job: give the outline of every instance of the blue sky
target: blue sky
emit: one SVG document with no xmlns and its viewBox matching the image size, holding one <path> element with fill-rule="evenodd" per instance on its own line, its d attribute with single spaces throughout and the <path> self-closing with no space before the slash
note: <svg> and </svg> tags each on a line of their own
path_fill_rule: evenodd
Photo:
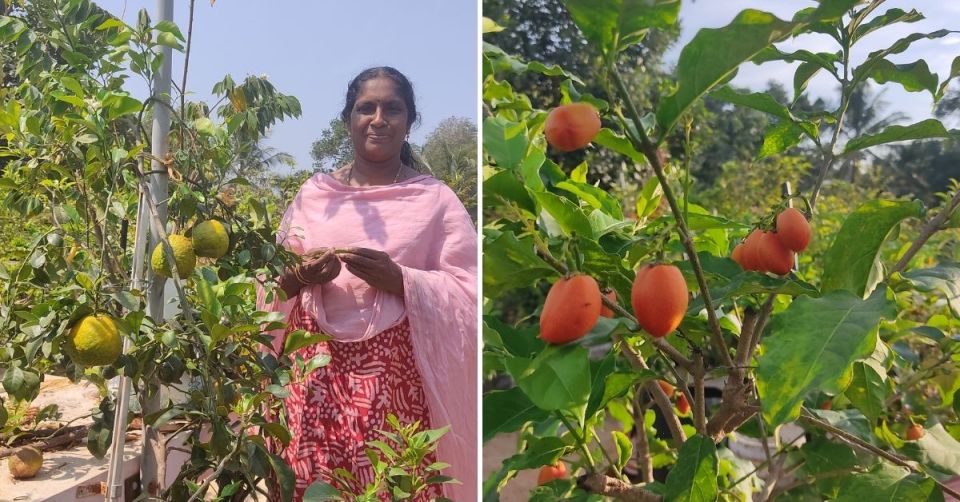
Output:
<svg viewBox="0 0 960 502">
<path fill-rule="evenodd" d="M 695 2 L 684 0 L 681 9 L 681 39 L 668 53 L 669 64 L 675 64 L 683 45 L 689 41 L 700 28 L 726 26 L 742 9 L 751 8 L 768 11 L 783 19 L 790 19 L 795 12 L 803 8 L 817 5 L 813 0 L 699 0 Z M 895 41 L 912 33 L 927 33 L 941 29 L 960 30 L 960 0 L 887 0 L 874 14 L 882 13 L 891 8 L 916 9 L 927 18 L 913 23 L 898 23 L 870 34 L 854 47 L 852 55 L 855 64 L 862 62 L 869 53 L 889 46 Z M 949 73 L 951 61 L 960 54 L 960 34 L 952 34 L 940 39 L 916 41 L 906 52 L 889 57 L 892 62 L 899 64 L 925 59 L 933 73 L 938 73 L 941 82 Z M 766 63 L 760 66 L 748 63 L 742 66 L 732 84 L 761 91 L 771 79 L 781 81 L 792 95 L 794 70 L 799 63 Z M 898 110 L 909 116 L 912 122 L 932 117 L 932 100 L 929 93 L 907 92 L 897 84 L 885 84 L 882 88 L 887 89 L 883 99 L 890 103 L 889 111 Z M 839 49 L 835 41 L 825 35 L 813 34 L 795 38 L 777 45 L 780 49 L 790 52 L 803 48 L 816 52 L 825 51 L 834 52 Z M 822 72 L 808 84 L 807 94 L 822 97 L 834 105 L 838 102 L 837 82 Z M 948 126 L 956 127 L 960 124 L 948 122 Z"/>
<path fill-rule="evenodd" d="M 279 91 L 298 97 L 304 110 L 301 119 L 285 121 L 274 127 L 266 144 L 293 155 L 302 169 L 311 168 L 310 146 L 342 108 L 347 82 L 366 67 L 384 65 L 394 66 L 409 77 L 414 85 L 423 122 L 411 134 L 411 141 L 422 144 L 440 121 L 450 116 L 466 117 L 478 122 L 478 8 L 476 0 L 425 0 L 407 1 L 385 0 L 343 1 L 256 2 L 240 0 L 219 0 L 212 5 L 208 0 L 198 0 L 196 4 L 187 88 L 195 93 L 192 98 L 209 101 L 213 84 L 229 73 L 238 82 L 248 75 L 266 74 Z M 140 8 L 146 8 L 156 23 L 156 1 L 136 0 L 100 0 L 99 4 L 132 25 Z M 174 20 L 186 35 L 189 1 L 176 0 Z M 181 82 L 184 56 L 175 52 L 173 67 L 174 81 Z M 130 91 L 144 93 L 144 88 Z"/>
</svg>

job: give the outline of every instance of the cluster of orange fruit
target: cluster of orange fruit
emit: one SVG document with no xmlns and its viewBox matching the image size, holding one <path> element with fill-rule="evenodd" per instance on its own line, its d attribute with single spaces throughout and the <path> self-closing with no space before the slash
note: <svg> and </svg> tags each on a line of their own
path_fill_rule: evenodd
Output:
<svg viewBox="0 0 960 502">
<path fill-rule="evenodd" d="M 732 253 L 732 259 L 738 263 L 744 270 L 764 272 L 769 272 L 779 275 L 787 275 L 793 267 L 795 254 L 804 251 L 810 242 L 812 234 L 811 228 L 805 216 L 798 210 L 794 208 L 787 208 L 776 217 L 776 231 L 771 231 L 756 229 L 751 232 L 746 239 L 735 247 Z"/>
<path fill-rule="evenodd" d="M 549 289 L 540 317 L 540 338 L 552 344 L 564 344 L 580 339 L 593 328 L 600 316 L 613 317 L 613 311 L 603 305 L 601 292 L 597 281 L 589 275 L 575 274 L 560 279 Z M 682 274 L 677 266 L 662 264 L 644 265 L 638 272 L 631 289 L 631 303 L 638 323 L 642 329 L 655 337 L 663 337 L 675 330 L 682 320 L 688 306 L 688 290 Z M 613 290 L 606 292 L 607 298 L 613 302 L 618 298 Z"/>
</svg>

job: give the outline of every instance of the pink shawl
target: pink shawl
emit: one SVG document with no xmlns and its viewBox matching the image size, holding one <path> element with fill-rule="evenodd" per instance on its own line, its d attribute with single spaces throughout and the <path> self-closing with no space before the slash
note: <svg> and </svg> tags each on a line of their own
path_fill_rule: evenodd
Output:
<svg viewBox="0 0 960 502">
<path fill-rule="evenodd" d="M 405 314 L 409 321 L 416 364 L 422 378 L 434 428 L 450 425 L 438 448 L 438 460 L 452 464 L 447 473 L 463 484 L 445 486 L 446 496 L 456 501 L 474 500 L 478 491 L 476 476 L 477 414 L 476 375 L 477 325 L 476 288 L 477 236 L 468 214 L 452 190 L 436 179 L 423 175 L 392 185 L 365 187 L 345 186 L 330 176 L 318 173 L 306 181 L 285 213 L 278 232 L 278 242 L 299 255 L 324 247 L 363 247 L 385 251 L 401 266 L 405 292 L 403 297 L 371 288 L 343 267 L 338 277 L 329 283 L 303 289 L 298 297 L 266 304 L 261 293 L 257 299 L 259 308 L 289 314 L 298 298 L 324 332 L 343 342 L 367 339 L 399 322 Z M 283 346 L 280 337 L 276 337 L 275 347 Z"/>
</svg>

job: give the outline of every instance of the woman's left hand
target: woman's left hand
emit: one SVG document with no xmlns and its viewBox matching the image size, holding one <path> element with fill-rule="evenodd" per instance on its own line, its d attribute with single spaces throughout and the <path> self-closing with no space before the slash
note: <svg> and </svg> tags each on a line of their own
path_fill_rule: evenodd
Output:
<svg viewBox="0 0 960 502">
<path fill-rule="evenodd" d="M 385 252 L 366 248 L 350 247 L 352 248 L 337 248 L 336 253 L 341 261 L 351 273 L 375 288 L 402 296 L 404 294 L 403 279 L 401 268 Z"/>
</svg>

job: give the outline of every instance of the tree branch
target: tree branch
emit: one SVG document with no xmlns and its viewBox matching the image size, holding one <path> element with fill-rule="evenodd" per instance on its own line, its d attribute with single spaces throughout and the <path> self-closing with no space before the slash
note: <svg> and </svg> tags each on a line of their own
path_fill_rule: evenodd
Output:
<svg viewBox="0 0 960 502">
<path fill-rule="evenodd" d="M 653 168 L 676 221 L 678 234 L 687 254 L 697 280 L 707 313 L 711 336 L 711 341 L 720 355 L 721 360 L 728 366 L 734 366 L 727 347 L 724 341 L 722 331 L 713 304 L 703 269 L 695 249 L 691 235 L 672 189 L 666 177 L 656 146 L 651 143 L 643 128 L 640 116 L 618 71 L 614 69 L 612 73 L 616 85 L 636 127 L 640 138 L 634 138 L 630 133 L 630 129 L 625 125 L 624 129 L 631 141 L 645 156 Z"/>
<path fill-rule="evenodd" d="M 941 210 L 937 215 L 926 223 L 921 229 L 920 234 L 905 254 L 901 258 L 892 269 L 891 273 L 903 271 L 910 261 L 935 232 L 940 230 L 950 217 L 953 212 L 960 204 L 960 188 L 951 199 Z"/>
<path fill-rule="evenodd" d="M 591 474 L 579 478 L 578 485 L 585 490 L 597 494 L 612 497 L 617 500 L 628 502 L 662 502 L 664 498 L 660 495 L 646 490 L 644 484 L 632 485 L 620 480 L 601 474 Z"/>
<path fill-rule="evenodd" d="M 906 468 L 912 472 L 929 477 L 941 488 L 943 492 L 949 494 L 954 497 L 960 499 L 960 492 L 957 491 L 945 485 L 935 478 L 929 475 L 920 468 L 916 467 L 917 463 L 899 456 L 883 450 L 852 435 L 847 432 L 819 419 L 813 415 L 807 410 L 803 408 L 800 418 L 803 421 L 827 431 L 839 438 L 850 445 L 878 456 L 899 466 Z"/>
<path fill-rule="evenodd" d="M 669 428 L 675 444 L 678 449 L 686 441 L 686 437 L 684 433 L 681 425 L 668 396 L 655 380 L 649 380 L 643 385 L 647 392 L 653 397 L 654 401 L 660 409 Z M 628 360 L 635 369 L 645 370 L 649 370 L 649 366 L 645 362 L 639 354 L 635 353 L 623 337 L 619 335 L 615 335 L 615 341 L 620 343 L 622 352 L 626 355 Z"/>
<path fill-rule="evenodd" d="M 703 356 L 698 351 L 695 355 L 695 366 L 693 374 L 694 380 L 694 393 L 693 414 L 695 427 L 698 433 L 702 434 L 706 433 L 705 395 L 704 382 L 704 378 L 705 370 Z"/>
</svg>

